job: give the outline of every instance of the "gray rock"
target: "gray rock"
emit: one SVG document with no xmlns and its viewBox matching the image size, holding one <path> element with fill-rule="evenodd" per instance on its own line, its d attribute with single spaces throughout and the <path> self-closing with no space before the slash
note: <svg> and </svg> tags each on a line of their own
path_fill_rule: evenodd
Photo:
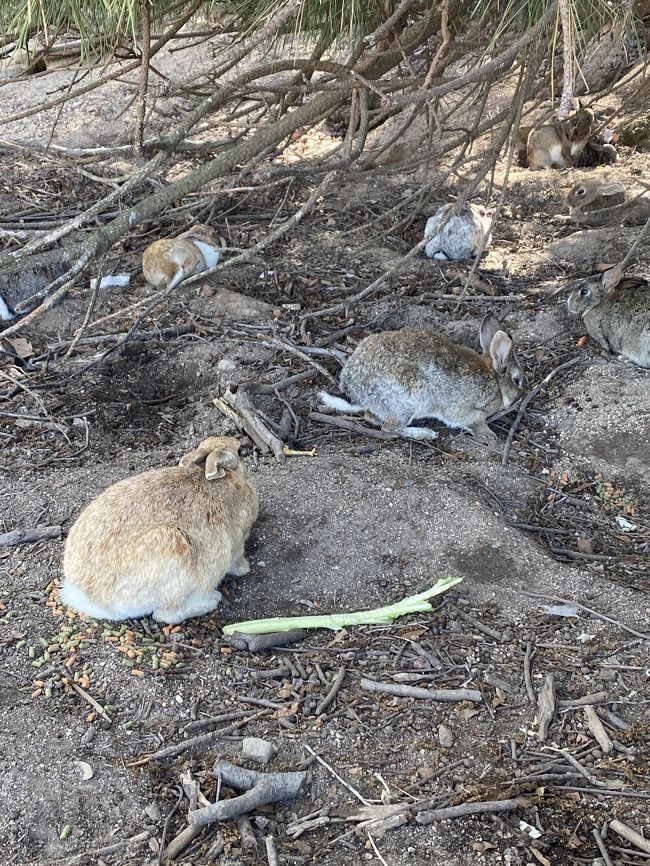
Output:
<svg viewBox="0 0 650 866">
<path fill-rule="evenodd" d="M 455 740 L 453 734 L 449 728 L 443 724 L 440 724 L 438 728 L 438 737 L 440 744 L 443 748 L 448 748 L 454 745 Z"/>
<path fill-rule="evenodd" d="M 242 742 L 242 755 L 244 759 L 253 761 L 260 764 L 268 764 L 273 756 L 275 750 L 273 744 L 260 738 L 252 737 L 247 737 Z"/>
</svg>

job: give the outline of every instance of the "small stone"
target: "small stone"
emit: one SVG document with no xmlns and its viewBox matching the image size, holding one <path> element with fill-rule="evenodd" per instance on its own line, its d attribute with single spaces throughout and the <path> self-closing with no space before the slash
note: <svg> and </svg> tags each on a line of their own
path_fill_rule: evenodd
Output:
<svg viewBox="0 0 650 866">
<path fill-rule="evenodd" d="M 231 359 L 227 358 L 223 358 L 216 365 L 218 370 L 222 372 L 232 372 L 237 369 L 237 364 Z"/>
<path fill-rule="evenodd" d="M 430 767 L 419 767 L 417 770 L 417 774 L 421 779 L 426 780 L 430 780 L 434 777 L 435 773 L 434 769 Z"/>
<path fill-rule="evenodd" d="M 159 807 L 156 801 L 154 801 L 147 806 L 146 806 L 144 810 L 145 814 L 149 817 L 152 822 L 156 823 L 161 820 L 161 812 Z"/>
<path fill-rule="evenodd" d="M 253 761 L 262 764 L 268 764 L 273 756 L 275 750 L 273 744 L 260 738 L 252 737 L 248 737 L 243 739 L 242 746 L 242 754 L 244 759 Z"/>
<path fill-rule="evenodd" d="M 449 728 L 442 723 L 438 728 L 438 737 L 440 744 L 443 748 L 448 748 L 454 745 L 455 740 L 453 734 Z"/>
<path fill-rule="evenodd" d="M 80 741 L 82 745 L 88 745 L 94 738 L 96 734 L 96 728 L 92 725 L 90 725 L 81 738 Z"/>
</svg>

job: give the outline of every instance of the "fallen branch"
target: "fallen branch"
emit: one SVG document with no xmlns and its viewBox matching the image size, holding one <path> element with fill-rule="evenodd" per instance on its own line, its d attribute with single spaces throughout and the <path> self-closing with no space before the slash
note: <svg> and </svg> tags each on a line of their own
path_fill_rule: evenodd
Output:
<svg viewBox="0 0 650 866">
<path fill-rule="evenodd" d="M 191 738 L 179 743 L 166 747 L 148 755 L 141 759 L 135 764 L 129 766 L 141 765 L 143 763 L 175 757 L 187 750 L 207 745 L 225 736 L 229 736 L 241 726 L 268 714 L 269 710 L 263 710 L 249 717 L 237 721 L 231 726 Z"/>
<path fill-rule="evenodd" d="M 220 412 L 234 422 L 238 429 L 248 435 L 263 454 L 273 453 L 278 463 L 284 463 L 283 443 L 262 421 L 245 390 L 239 389 L 233 393 L 229 387 L 221 398 L 214 398 L 213 403 Z"/>
<path fill-rule="evenodd" d="M 609 827 L 620 836 L 628 841 L 647 854 L 650 854 L 650 840 L 646 839 L 639 833 L 625 824 L 617 820 L 609 821 Z"/>
<path fill-rule="evenodd" d="M 152 835 L 148 829 L 127 839 L 117 842 L 105 847 L 64 857 L 59 859 L 53 860 L 39 861 L 39 866 L 68 866 L 84 860 L 93 858 L 94 862 L 99 862 L 99 858 L 111 855 L 120 852 L 131 845 L 146 841 Z"/>
<path fill-rule="evenodd" d="M 479 702 L 483 699 L 480 690 L 466 689 L 428 689 L 400 684 L 382 683 L 364 678 L 361 681 L 361 688 L 369 692 L 394 695 L 401 697 L 448 702 L 464 701 Z"/>
<path fill-rule="evenodd" d="M 305 629 L 296 629 L 286 632 L 272 633 L 260 635 L 253 635 L 237 632 L 228 635 L 227 643 L 239 650 L 247 650 L 251 652 L 260 652 L 265 650 L 298 642 L 308 636 L 309 631 Z"/>
<path fill-rule="evenodd" d="M 57 539 L 61 537 L 62 526 L 46 526 L 32 529 L 16 530 L 0 535 L 0 546 L 16 546 L 35 542 L 48 539 Z"/>
<path fill-rule="evenodd" d="M 589 705 L 584 708 L 587 724 L 592 734 L 605 754 L 609 754 L 613 748 L 613 744 L 593 706 Z"/>
<path fill-rule="evenodd" d="M 596 610 L 569 599 L 549 595 L 545 593 L 537 593 L 525 590 L 521 590 L 522 593 L 531 597 L 544 599 L 559 603 L 572 605 L 585 612 L 597 618 L 617 626 L 623 630 L 636 637 L 645 640 L 650 640 L 650 633 L 642 633 L 637 631 L 615 619 L 603 614 Z"/>
<path fill-rule="evenodd" d="M 538 721 L 538 737 L 541 742 L 545 741 L 551 723 L 555 714 L 556 704 L 555 686 L 554 679 L 552 674 L 548 674 L 538 696 L 538 704 L 539 708 Z"/>
<path fill-rule="evenodd" d="M 217 821 L 221 821 L 247 814 L 261 806 L 297 797 L 303 793 L 308 783 L 308 773 L 304 771 L 281 773 L 261 773 L 236 766 L 225 761 L 217 761 L 212 770 L 214 776 L 221 780 L 222 784 L 246 792 L 229 800 L 223 800 L 197 810 L 191 814 L 192 824 L 200 827 Z"/>
<path fill-rule="evenodd" d="M 69 684 L 73 689 L 78 694 L 87 702 L 91 705 L 96 712 L 110 724 L 112 724 L 112 720 L 101 704 L 79 685 L 71 680 L 69 680 Z"/>
<path fill-rule="evenodd" d="M 394 440 L 400 438 L 395 434 L 389 433 L 360 424 L 350 419 L 343 417 L 324 414 L 316 412 L 310 412 L 308 417 L 312 420 L 326 424 L 366 436 L 387 441 Z"/>
<path fill-rule="evenodd" d="M 416 815 L 415 821 L 421 825 L 427 825 L 439 821 L 488 812 L 492 813 L 506 811 L 511 811 L 524 806 L 525 801 L 517 798 L 507 800 L 487 801 L 466 803 L 456 806 L 420 812 Z"/>
<path fill-rule="evenodd" d="M 345 668 L 341 668 L 337 674 L 331 687 L 327 694 L 316 708 L 315 713 L 317 717 L 324 713 L 328 709 L 335 699 L 342 687 L 346 672 Z"/>
</svg>

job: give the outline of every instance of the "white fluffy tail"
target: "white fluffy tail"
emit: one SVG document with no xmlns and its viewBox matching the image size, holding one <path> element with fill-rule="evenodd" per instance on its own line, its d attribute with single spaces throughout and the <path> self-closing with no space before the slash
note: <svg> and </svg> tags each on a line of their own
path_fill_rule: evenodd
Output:
<svg viewBox="0 0 650 866">
<path fill-rule="evenodd" d="M 350 403 L 342 398 L 334 396 L 322 390 L 318 395 L 320 403 L 325 407 L 334 409 L 340 412 L 360 413 L 364 411 L 364 407 L 360 405 Z"/>
<path fill-rule="evenodd" d="M 3 321 L 10 321 L 16 317 L 11 311 L 1 295 L 0 296 L 0 319 Z"/>
</svg>

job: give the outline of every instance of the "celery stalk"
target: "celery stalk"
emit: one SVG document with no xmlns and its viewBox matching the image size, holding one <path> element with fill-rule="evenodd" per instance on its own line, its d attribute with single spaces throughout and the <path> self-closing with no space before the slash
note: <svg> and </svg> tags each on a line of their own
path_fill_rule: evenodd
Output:
<svg viewBox="0 0 650 866">
<path fill-rule="evenodd" d="M 338 614 L 306 616 L 278 617 L 234 623 L 223 627 L 223 633 L 230 634 L 237 632 L 256 635 L 290 631 L 294 629 L 323 629 L 338 630 L 348 626 L 359 625 L 388 624 L 397 618 L 411 613 L 428 612 L 435 610 L 427 599 L 444 592 L 462 581 L 462 577 L 449 577 L 438 580 L 433 587 L 419 594 L 405 598 L 394 604 L 370 610 Z"/>
</svg>

